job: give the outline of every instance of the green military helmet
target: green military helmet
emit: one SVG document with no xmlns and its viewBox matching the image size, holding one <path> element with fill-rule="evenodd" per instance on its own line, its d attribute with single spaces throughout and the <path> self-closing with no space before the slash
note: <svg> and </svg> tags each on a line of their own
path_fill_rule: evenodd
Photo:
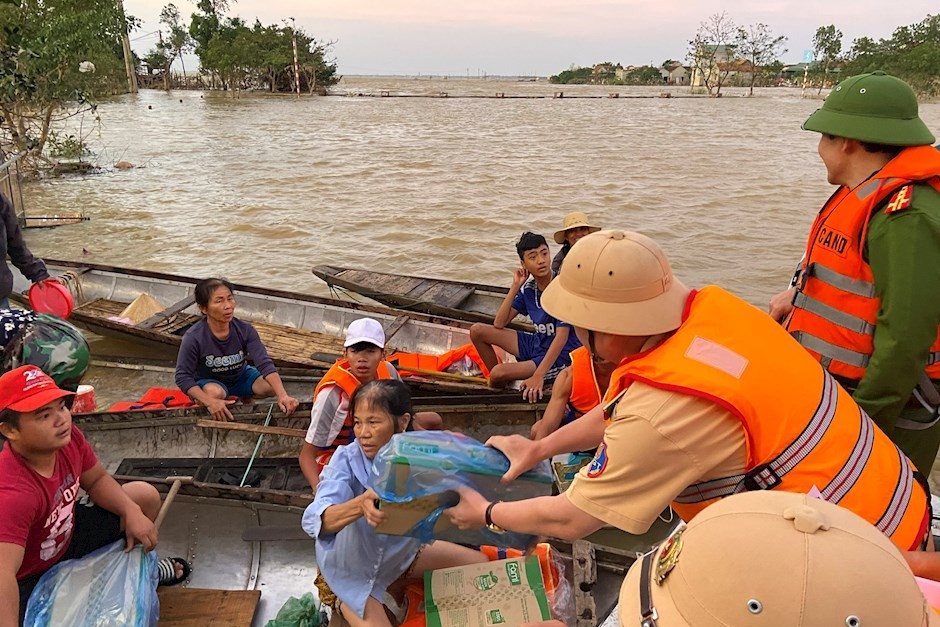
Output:
<svg viewBox="0 0 940 627">
<path fill-rule="evenodd" d="M 60 388 L 75 392 L 90 364 L 90 352 L 87 342 L 78 329 L 66 321 L 51 315 L 36 313 L 35 319 L 23 326 L 4 348 L 0 365 L 0 372 L 5 372 L 24 365 L 33 365 L 38 367 L 51 377 Z"/>
<path fill-rule="evenodd" d="M 803 129 L 864 142 L 895 146 L 917 146 L 933 144 L 935 137 L 918 116 L 918 102 L 913 89 L 905 82 L 882 71 L 875 72 L 853 76 L 839 83 L 827 97 L 822 107 L 814 112 L 802 125 Z"/>
</svg>

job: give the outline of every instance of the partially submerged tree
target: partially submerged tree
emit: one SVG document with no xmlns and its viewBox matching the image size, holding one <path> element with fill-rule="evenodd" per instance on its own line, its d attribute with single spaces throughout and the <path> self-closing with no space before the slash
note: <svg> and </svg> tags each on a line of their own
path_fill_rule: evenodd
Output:
<svg viewBox="0 0 940 627">
<path fill-rule="evenodd" d="M 35 171 L 44 163 L 43 151 L 55 125 L 70 117 L 94 111 L 94 98 L 99 95 L 121 91 L 127 87 L 120 39 L 129 22 L 113 0 L 0 0 L 0 140 L 11 144 L 15 151 L 28 153 L 23 163 L 26 169 Z"/>
<path fill-rule="evenodd" d="M 822 88 L 828 81 L 828 75 L 838 61 L 841 54 L 843 33 L 833 25 L 818 27 L 813 38 L 813 47 L 814 59 L 817 70 L 821 70 L 822 74 L 817 94 L 821 93 Z"/>
<path fill-rule="evenodd" d="M 775 36 L 768 25 L 760 23 L 738 29 L 737 44 L 738 55 L 750 64 L 749 81 L 749 95 L 753 95 L 754 84 L 765 68 L 776 61 L 778 57 L 788 52 L 784 45 L 788 39 L 784 36 Z"/>
<path fill-rule="evenodd" d="M 734 68 L 732 64 L 737 55 L 738 39 L 738 28 L 726 12 L 714 14 L 700 24 L 695 36 L 689 43 L 688 58 L 693 71 L 691 83 L 694 88 L 698 82 L 705 87 L 710 95 L 720 95 L 721 88 Z"/>
</svg>

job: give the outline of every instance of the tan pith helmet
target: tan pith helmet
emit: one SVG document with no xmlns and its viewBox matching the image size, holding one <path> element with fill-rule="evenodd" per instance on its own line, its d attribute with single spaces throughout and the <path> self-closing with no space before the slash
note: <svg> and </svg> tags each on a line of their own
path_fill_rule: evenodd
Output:
<svg viewBox="0 0 940 627">
<path fill-rule="evenodd" d="M 588 216 L 582 212 L 573 212 L 568 214 L 564 218 L 562 228 L 554 233 L 554 241 L 558 244 L 563 244 L 565 240 L 566 231 L 570 229 L 582 227 L 588 228 L 592 233 L 601 230 L 600 227 L 591 225 Z"/>
<path fill-rule="evenodd" d="M 658 245 L 650 238 L 635 232 L 610 230 L 592 233 L 579 240 L 568 253 L 559 275 L 550 284 L 543 294 L 541 302 L 545 310 L 558 319 L 584 329 L 625 336 L 649 336 L 671 331 L 679 327 L 690 290 L 673 276 L 668 260 Z"/>
<path fill-rule="evenodd" d="M 619 622 L 622 627 L 643 626 L 642 613 L 656 618 L 646 626 L 670 627 L 936 627 L 940 624 L 940 617 L 928 605 L 900 551 L 882 532 L 849 510 L 808 495 L 774 491 L 756 491 L 727 497 L 700 512 L 681 533 L 660 545 L 649 559 L 637 559 L 625 578 L 619 597 Z"/>
</svg>

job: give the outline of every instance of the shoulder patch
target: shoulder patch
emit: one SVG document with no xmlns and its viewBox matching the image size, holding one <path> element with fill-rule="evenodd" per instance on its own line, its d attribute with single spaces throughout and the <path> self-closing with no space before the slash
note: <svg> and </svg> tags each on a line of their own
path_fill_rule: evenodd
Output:
<svg viewBox="0 0 940 627">
<path fill-rule="evenodd" d="M 884 212 L 887 216 L 897 212 L 910 208 L 912 192 L 912 185 L 906 185 L 899 189 L 890 199 Z"/>
<path fill-rule="evenodd" d="M 603 441 L 595 453 L 595 456 L 587 470 L 587 477 L 591 478 L 595 478 L 601 475 L 607 467 L 608 461 L 608 457 L 606 441 Z"/>
</svg>

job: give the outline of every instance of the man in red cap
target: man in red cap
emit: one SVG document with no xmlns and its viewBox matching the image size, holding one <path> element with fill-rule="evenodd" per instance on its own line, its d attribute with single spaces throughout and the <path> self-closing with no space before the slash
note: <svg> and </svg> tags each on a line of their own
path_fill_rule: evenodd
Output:
<svg viewBox="0 0 940 627">
<path fill-rule="evenodd" d="M 12 627 L 22 622 L 29 595 L 41 575 L 61 560 L 79 558 L 126 535 L 127 551 L 140 542 L 149 552 L 157 545 L 157 531 L 153 522 L 160 509 L 160 495 L 154 487 L 140 481 L 121 486 L 106 472 L 82 434 L 73 424 L 65 402 L 73 393 L 60 389 L 48 375 L 35 366 L 22 366 L 0 376 L 0 434 L 6 441 L 0 453 L 0 627 Z M 96 505 L 75 507 L 80 487 Z"/>
</svg>

